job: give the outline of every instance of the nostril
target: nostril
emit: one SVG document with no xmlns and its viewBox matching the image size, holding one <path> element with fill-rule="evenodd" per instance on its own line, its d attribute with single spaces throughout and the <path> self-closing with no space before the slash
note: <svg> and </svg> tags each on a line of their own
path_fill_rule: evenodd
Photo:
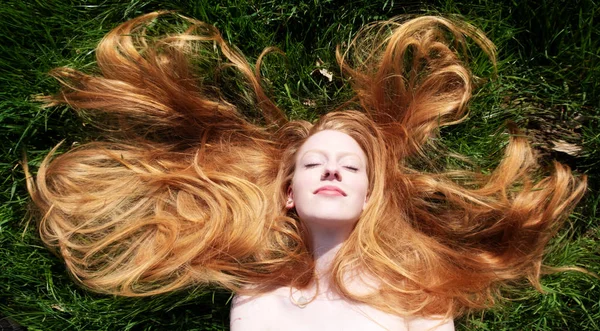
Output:
<svg viewBox="0 0 600 331">
<path fill-rule="evenodd" d="M 323 174 L 322 176 L 322 180 L 334 180 L 341 181 L 341 174 L 337 171 L 333 171 L 326 169 Z"/>
</svg>

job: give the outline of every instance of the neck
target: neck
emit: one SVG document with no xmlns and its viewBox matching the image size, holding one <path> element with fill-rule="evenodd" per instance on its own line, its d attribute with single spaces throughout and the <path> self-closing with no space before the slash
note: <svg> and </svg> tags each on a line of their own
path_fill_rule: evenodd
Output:
<svg viewBox="0 0 600 331">
<path fill-rule="evenodd" d="M 349 237 L 354 225 L 348 226 L 344 225 L 333 227 L 325 227 L 318 224 L 308 224 L 310 230 L 312 243 L 313 253 L 315 261 L 315 268 L 316 280 L 318 284 L 319 293 L 329 293 L 331 285 L 332 277 L 331 271 L 333 261 L 337 253 L 343 244 Z"/>
</svg>

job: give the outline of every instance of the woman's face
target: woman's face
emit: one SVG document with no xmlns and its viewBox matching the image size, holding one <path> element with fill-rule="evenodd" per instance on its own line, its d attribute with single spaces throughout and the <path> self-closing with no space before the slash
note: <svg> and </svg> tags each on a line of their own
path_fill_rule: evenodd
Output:
<svg viewBox="0 0 600 331">
<path fill-rule="evenodd" d="M 356 223 L 366 203 L 369 184 L 367 172 L 366 155 L 355 140 L 345 133 L 332 130 L 323 130 L 309 137 L 296 154 L 295 169 L 288 195 L 287 209 L 295 208 L 300 219 L 305 222 L 326 222 L 334 227 L 337 222 Z"/>
</svg>

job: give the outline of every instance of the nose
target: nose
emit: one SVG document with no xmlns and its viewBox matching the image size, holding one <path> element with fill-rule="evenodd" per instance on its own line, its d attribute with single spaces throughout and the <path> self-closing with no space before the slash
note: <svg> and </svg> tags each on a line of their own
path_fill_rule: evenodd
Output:
<svg viewBox="0 0 600 331">
<path fill-rule="evenodd" d="M 334 165 L 328 164 L 325 168 L 323 173 L 321 177 L 321 180 L 334 180 L 341 181 L 341 175 L 338 168 Z"/>
</svg>

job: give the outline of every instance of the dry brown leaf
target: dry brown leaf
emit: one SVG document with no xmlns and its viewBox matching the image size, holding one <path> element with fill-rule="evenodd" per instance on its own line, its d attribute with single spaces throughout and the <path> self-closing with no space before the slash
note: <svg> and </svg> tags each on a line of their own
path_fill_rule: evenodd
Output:
<svg viewBox="0 0 600 331">
<path fill-rule="evenodd" d="M 576 145 L 571 143 L 569 143 L 563 140 L 559 140 L 557 141 L 552 141 L 553 147 L 551 148 L 555 151 L 562 152 L 572 156 L 576 156 L 580 153 L 582 149 L 581 146 Z"/>
</svg>

